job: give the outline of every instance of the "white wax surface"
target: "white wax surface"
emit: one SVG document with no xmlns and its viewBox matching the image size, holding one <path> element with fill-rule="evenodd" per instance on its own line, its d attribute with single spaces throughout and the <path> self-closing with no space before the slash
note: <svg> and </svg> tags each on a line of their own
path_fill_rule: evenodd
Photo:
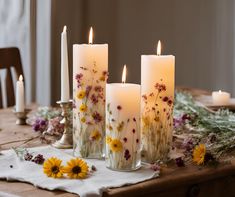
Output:
<svg viewBox="0 0 235 197">
<path fill-rule="evenodd" d="M 106 84 L 106 124 L 108 124 L 108 118 L 107 105 L 110 104 L 110 111 L 112 111 L 111 117 L 116 120 L 115 121 L 119 123 L 123 121 L 126 125 L 128 119 L 130 120 L 127 127 L 121 132 L 115 131 L 110 131 L 109 134 L 111 137 L 116 138 L 118 137 L 121 140 L 126 137 L 128 139 L 126 143 L 125 144 L 125 148 L 130 150 L 131 151 L 133 147 L 137 148 L 136 145 L 136 139 L 140 139 L 140 89 L 140 85 L 136 84 L 132 84 L 126 83 L 127 84 L 116 83 Z M 135 134 L 133 135 L 132 129 L 136 127 L 137 124 L 137 127 Z M 120 106 L 121 108 L 119 111 L 116 106 Z M 133 118 L 135 118 L 136 122 L 133 121 Z"/>
<path fill-rule="evenodd" d="M 70 99 L 69 83 L 69 79 L 68 62 L 68 57 L 67 40 L 67 32 L 65 31 L 66 32 L 62 32 L 61 37 L 61 101 L 66 102 L 68 102 Z"/>
<path fill-rule="evenodd" d="M 16 112 L 24 112 L 25 107 L 24 100 L 24 85 L 23 81 L 20 81 L 20 80 L 16 82 Z"/>
</svg>

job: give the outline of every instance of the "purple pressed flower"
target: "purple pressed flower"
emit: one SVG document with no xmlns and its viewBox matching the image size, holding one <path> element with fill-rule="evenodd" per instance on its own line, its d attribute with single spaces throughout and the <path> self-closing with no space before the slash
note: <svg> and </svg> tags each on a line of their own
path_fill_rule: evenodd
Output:
<svg viewBox="0 0 235 197">
<path fill-rule="evenodd" d="M 89 86 L 86 87 L 86 92 L 85 90 L 86 97 L 88 97 L 90 92 L 92 88 L 93 87 L 89 85 Z"/>
<path fill-rule="evenodd" d="M 121 110 L 122 108 L 119 104 L 117 107 L 118 110 Z"/>
<path fill-rule="evenodd" d="M 94 119 L 95 123 L 98 123 L 102 121 L 102 117 L 98 112 L 94 112 L 92 115 L 93 119 Z"/>
<path fill-rule="evenodd" d="M 83 75 L 84 74 L 80 73 L 76 75 L 75 78 L 77 81 L 81 79 L 83 76 Z"/>
<path fill-rule="evenodd" d="M 131 156 L 130 153 L 128 149 L 126 149 L 124 153 L 124 157 L 127 161 Z"/>
<path fill-rule="evenodd" d="M 33 162 L 37 164 L 43 164 L 45 160 L 46 159 L 42 156 L 44 155 L 39 154 L 37 155 L 32 159 L 34 160 L 30 160 Z"/>
<path fill-rule="evenodd" d="M 175 161 L 177 166 L 180 167 L 184 167 L 185 166 L 184 161 L 182 158 L 183 157 L 178 157 L 180 158 L 176 158 Z"/>
<path fill-rule="evenodd" d="M 95 86 L 94 89 L 96 92 L 102 92 L 103 88 L 100 86 Z"/>
<path fill-rule="evenodd" d="M 33 155 L 29 153 L 26 153 L 24 156 L 24 160 L 27 161 L 31 161 L 33 157 Z"/>
<path fill-rule="evenodd" d="M 98 103 L 98 99 L 96 95 L 94 94 L 91 95 L 91 100 L 93 104 L 97 104 Z"/>
</svg>

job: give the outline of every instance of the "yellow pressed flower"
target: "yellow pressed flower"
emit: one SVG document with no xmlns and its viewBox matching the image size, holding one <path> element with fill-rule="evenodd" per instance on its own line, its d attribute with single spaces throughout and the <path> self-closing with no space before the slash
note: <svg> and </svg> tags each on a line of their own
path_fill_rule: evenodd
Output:
<svg viewBox="0 0 235 197">
<path fill-rule="evenodd" d="M 123 130 L 124 126 L 124 122 L 123 121 L 119 123 L 117 127 L 117 129 L 119 132 Z"/>
<path fill-rule="evenodd" d="M 85 97 L 86 93 L 85 91 L 81 90 L 81 91 L 77 93 L 77 98 L 79 99 L 83 99 Z"/>
<path fill-rule="evenodd" d="M 62 161 L 59 159 L 55 157 L 52 157 L 50 158 L 44 162 L 43 167 L 43 172 L 49 177 L 58 178 L 62 177 L 63 174 L 62 169 L 63 171 L 63 166 L 61 165 Z"/>
<path fill-rule="evenodd" d="M 95 130 L 91 132 L 90 139 L 94 141 L 99 141 L 101 138 L 101 133 L 97 130 Z"/>
<path fill-rule="evenodd" d="M 204 163 L 204 161 L 206 153 L 206 146 L 204 144 L 200 144 L 194 148 L 193 153 L 193 160 L 196 164 L 197 162 L 197 165 L 200 165 Z"/>
<path fill-rule="evenodd" d="M 81 112 L 86 112 L 87 110 L 87 105 L 86 104 L 82 104 L 79 109 L 80 109 Z"/>
<path fill-rule="evenodd" d="M 142 119 L 142 121 L 146 127 L 147 126 L 150 124 L 150 120 L 149 116 L 144 116 Z"/>
<path fill-rule="evenodd" d="M 109 124 L 106 125 L 107 129 L 109 129 L 111 132 L 113 129 L 113 127 Z"/>
<path fill-rule="evenodd" d="M 100 81 L 105 81 L 105 76 L 101 76 L 100 79 Z"/>
<path fill-rule="evenodd" d="M 112 142 L 112 138 L 110 136 L 106 136 L 106 143 L 109 144 Z"/>
<path fill-rule="evenodd" d="M 86 119 L 87 118 L 83 117 L 79 120 L 81 120 L 81 122 L 85 123 Z"/>
<path fill-rule="evenodd" d="M 119 139 L 113 139 L 110 143 L 109 145 L 111 150 L 114 152 L 118 152 L 122 151 L 123 148 L 122 143 Z"/>
<path fill-rule="evenodd" d="M 74 158 L 76 159 L 71 159 L 71 160 L 67 162 L 67 167 L 66 165 L 63 169 L 63 172 L 67 174 L 68 176 L 69 177 L 75 179 L 79 179 L 77 178 L 81 179 L 86 177 L 88 172 L 89 167 L 88 167 L 87 163 L 83 160 L 79 158 Z"/>
</svg>

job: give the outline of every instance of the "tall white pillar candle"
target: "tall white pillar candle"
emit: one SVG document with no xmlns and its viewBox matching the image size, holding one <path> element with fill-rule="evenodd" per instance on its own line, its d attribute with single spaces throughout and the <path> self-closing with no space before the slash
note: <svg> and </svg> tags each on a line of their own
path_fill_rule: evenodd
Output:
<svg viewBox="0 0 235 197">
<path fill-rule="evenodd" d="M 124 83 L 114 83 L 106 85 L 106 167 L 116 170 L 134 170 L 140 167 L 141 162 L 140 161 L 140 85 L 136 84 Z"/>
<path fill-rule="evenodd" d="M 67 40 L 67 29 L 65 25 L 63 31 L 61 34 L 61 101 L 64 102 L 68 102 L 70 99 L 69 82 L 69 78 L 68 61 L 68 57 Z"/>
<path fill-rule="evenodd" d="M 24 99 L 24 86 L 23 77 L 24 76 L 20 75 L 19 79 L 16 83 L 16 112 L 24 112 L 25 108 Z"/>
<path fill-rule="evenodd" d="M 153 162 L 157 160 L 165 160 L 169 151 L 172 140 L 173 120 L 174 85 L 175 61 L 175 57 L 171 55 L 160 55 L 160 41 L 158 47 L 158 55 L 141 55 L 141 92 L 142 98 L 141 105 L 142 113 L 141 132 L 142 136 L 143 152 L 144 160 L 148 162 Z"/>
<path fill-rule="evenodd" d="M 105 87 L 108 75 L 108 44 L 92 44 L 92 30 L 91 28 L 89 39 L 89 44 L 77 44 L 73 45 L 73 90 L 74 104 L 75 104 L 73 113 L 74 117 L 73 121 L 74 131 L 74 154 L 78 156 L 86 157 L 91 158 L 100 158 L 104 156 L 104 152 L 105 120 Z"/>
</svg>

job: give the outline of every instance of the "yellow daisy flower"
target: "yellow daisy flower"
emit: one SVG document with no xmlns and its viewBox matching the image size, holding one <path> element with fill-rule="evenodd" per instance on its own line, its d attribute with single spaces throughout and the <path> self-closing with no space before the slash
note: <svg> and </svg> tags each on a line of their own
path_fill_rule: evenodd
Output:
<svg viewBox="0 0 235 197">
<path fill-rule="evenodd" d="M 83 117 L 80 119 L 82 123 L 85 123 L 86 122 L 86 118 L 84 117 Z"/>
<path fill-rule="evenodd" d="M 83 99 L 85 97 L 86 93 L 85 91 L 81 90 L 81 91 L 77 93 L 77 98 L 79 99 Z"/>
<path fill-rule="evenodd" d="M 59 159 L 55 157 L 52 157 L 50 158 L 44 162 L 43 167 L 43 172 L 49 177 L 58 178 L 62 177 L 63 174 L 62 169 L 63 171 L 63 166 L 61 165 L 62 161 Z"/>
<path fill-rule="evenodd" d="M 90 139 L 94 141 L 99 141 L 101 138 L 101 133 L 97 130 L 95 130 L 91 132 Z"/>
<path fill-rule="evenodd" d="M 80 109 L 81 112 L 86 112 L 87 110 L 87 105 L 86 104 L 82 104 L 79 109 Z"/>
<path fill-rule="evenodd" d="M 204 144 L 200 144 L 194 148 L 193 153 L 193 160 L 196 164 L 197 162 L 197 165 L 200 165 L 204 163 L 204 161 L 206 153 L 206 146 Z"/>
<path fill-rule="evenodd" d="M 63 172 L 67 174 L 70 178 L 76 179 L 80 178 L 81 179 L 86 177 L 88 172 L 89 167 L 88 167 L 87 163 L 83 160 L 79 158 L 74 158 L 76 159 L 71 159 L 71 160 L 67 162 L 67 167 L 66 165 L 63 169 Z"/>
<path fill-rule="evenodd" d="M 118 152 L 122 151 L 123 148 L 122 143 L 119 139 L 113 139 L 110 143 L 109 145 L 111 150 L 114 152 Z"/>
<path fill-rule="evenodd" d="M 106 136 L 106 143 L 109 144 L 112 142 L 112 138 L 110 136 Z"/>
</svg>

